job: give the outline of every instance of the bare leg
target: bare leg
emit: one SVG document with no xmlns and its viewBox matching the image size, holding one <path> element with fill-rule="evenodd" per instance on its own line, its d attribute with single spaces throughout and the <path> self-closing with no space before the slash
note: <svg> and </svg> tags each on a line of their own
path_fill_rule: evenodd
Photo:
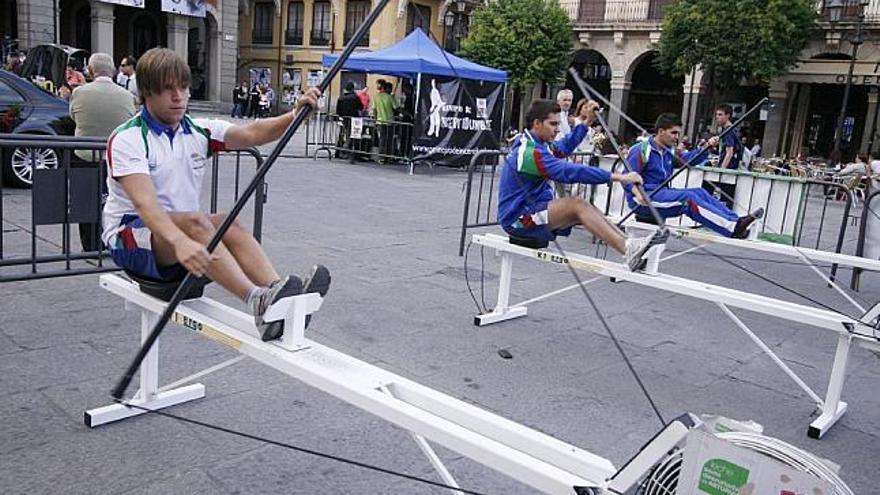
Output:
<svg viewBox="0 0 880 495">
<path fill-rule="evenodd" d="M 262 287 L 266 287 L 281 278 L 272 265 L 261 245 L 256 240 L 251 233 L 247 230 L 236 220 L 223 238 L 223 243 L 231 253 L 233 257 L 243 271 L 253 284 Z M 210 221 L 217 229 L 226 218 L 226 214 L 211 214 Z"/>
<path fill-rule="evenodd" d="M 611 223 L 593 206 L 578 198 L 569 197 L 551 201 L 548 207 L 549 225 L 553 230 L 566 228 L 578 224 L 582 225 L 589 231 L 621 254 L 625 253 L 626 247 L 626 237 L 618 228 Z"/>
<path fill-rule="evenodd" d="M 210 263 L 207 270 L 207 276 L 244 301 L 249 291 L 256 286 L 245 274 L 222 241 L 214 252 L 218 259 Z M 216 231 L 208 215 L 197 212 L 168 212 L 173 222 L 192 239 L 203 244 L 207 244 Z M 178 262 L 175 256 L 173 245 L 153 235 L 151 240 L 153 250 L 160 265 L 169 266 Z"/>
</svg>

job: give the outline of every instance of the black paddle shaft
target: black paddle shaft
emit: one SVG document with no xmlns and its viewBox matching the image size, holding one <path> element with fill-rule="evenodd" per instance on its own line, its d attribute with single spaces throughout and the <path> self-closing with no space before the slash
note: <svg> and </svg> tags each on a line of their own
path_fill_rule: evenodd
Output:
<svg viewBox="0 0 880 495">
<path fill-rule="evenodd" d="M 311 112 L 311 105 L 304 105 L 298 112 L 264 163 L 258 169 L 255 175 L 206 247 L 208 252 L 213 252 L 219 244 L 223 237 L 242 210 L 282 151 Z M 112 397 L 118 401 L 122 399 L 133 378 L 184 296 L 189 290 L 195 279 L 189 271 L 180 284 L 154 327 L 123 376 L 111 392 Z M 317 87 L 323 93 L 328 89 L 332 80 L 342 68 L 360 41 L 368 32 L 387 4 L 390 0 L 378 0 L 377 4 L 351 38 L 338 58 Z"/>
</svg>

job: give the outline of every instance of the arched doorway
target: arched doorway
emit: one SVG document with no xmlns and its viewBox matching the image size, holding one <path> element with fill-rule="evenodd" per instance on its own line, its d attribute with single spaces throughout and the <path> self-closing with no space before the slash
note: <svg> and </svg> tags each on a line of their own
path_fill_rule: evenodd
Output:
<svg viewBox="0 0 880 495">
<path fill-rule="evenodd" d="M 91 6 L 87 0 L 61 0 L 59 3 L 59 43 L 91 51 Z"/>
<path fill-rule="evenodd" d="M 12 47 L 6 45 L 11 45 L 12 41 L 18 39 L 17 10 L 17 0 L 0 0 L 0 12 L 4 13 L 0 18 L 0 44 L 0 51 L 2 55 L 2 60 L 5 64 L 6 54 Z"/>
<path fill-rule="evenodd" d="M 845 90 L 845 68 L 851 56 L 839 53 L 828 53 L 811 57 L 814 59 L 839 61 L 841 67 L 839 83 L 809 83 L 809 103 L 806 115 L 802 146 L 807 147 L 808 155 L 829 157 L 834 147 L 834 141 Z M 845 114 L 840 133 L 840 148 L 844 160 L 852 160 L 859 151 L 866 126 L 870 125 L 866 111 L 868 107 L 868 86 L 856 83 L 851 86 Z"/>
<path fill-rule="evenodd" d="M 114 58 L 117 63 L 125 56 L 132 55 L 138 58 L 151 48 L 158 46 L 167 46 L 167 27 L 165 13 L 161 11 L 159 0 L 146 0 L 144 8 L 136 8 L 116 5 L 114 9 Z"/>
<path fill-rule="evenodd" d="M 606 98 L 610 98 L 611 94 L 610 83 L 612 75 L 611 66 L 605 57 L 599 52 L 595 50 L 583 49 L 575 52 L 570 67 L 574 68 L 583 80 Z M 566 72 L 566 78 L 565 87 L 571 89 L 574 94 L 574 105 L 581 99 L 585 97 L 574 81 L 571 75 Z"/>
<path fill-rule="evenodd" d="M 218 80 L 219 76 L 216 72 L 217 61 L 215 59 L 218 54 L 217 37 L 217 23 L 212 13 L 208 12 L 204 18 L 190 17 L 188 36 L 188 62 L 192 72 L 191 97 L 196 100 L 208 100 L 215 101 L 219 99 Z"/>
<path fill-rule="evenodd" d="M 651 51 L 642 55 L 631 64 L 626 80 L 631 81 L 631 88 L 627 108 L 627 112 L 634 120 L 647 129 L 651 131 L 658 115 L 662 113 L 670 113 L 679 114 L 682 110 L 684 77 L 671 77 L 659 71 L 656 64 L 657 51 Z M 624 133 L 627 139 L 637 136 L 638 131 L 628 124 Z"/>
</svg>

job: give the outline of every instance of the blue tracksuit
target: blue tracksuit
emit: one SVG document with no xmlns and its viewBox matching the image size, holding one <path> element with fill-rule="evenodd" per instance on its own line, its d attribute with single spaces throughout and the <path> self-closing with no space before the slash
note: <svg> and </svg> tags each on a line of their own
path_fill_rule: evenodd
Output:
<svg viewBox="0 0 880 495">
<path fill-rule="evenodd" d="M 627 159 L 632 170 L 641 173 L 645 183 L 645 189 L 651 196 L 651 203 L 663 218 L 669 218 L 684 215 L 726 237 L 732 237 L 739 216 L 702 188 L 676 189 L 665 187 L 654 192 L 661 184 L 673 174 L 674 149 L 664 149 L 651 138 L 632 148 Z M 644 216 L 651 216 L 649 208 L 637 204 L 632 193 L 632 186 L 625 186 L 627 202 L 630 208 L 636 210 L 637 214 Z M 686 161 L 697 154 L 699 149 L 679 155 L 680 160 Z"/>
<path fill-rule="evenodd" d="M 502 168 L 499 189 L 498 220 L 500 224 L 508 233 L 516 236 L 552 240 L 557 235 L 568 235 L 570 228 L 554 231 L 549 230 L 547 209 L 554 196 L 549 180 L 567 184 L 572 183 L 599 184 L 609 182 L 612 174 L 601 169 L 569 162 L 563 159 L 575 151 L 577 146 L 588 135 L 588 128 L 582 124 L 577 124 L 570 133 L 553 142 L 542 142 L 526 130 L 517 136 Z"/>
</svg>

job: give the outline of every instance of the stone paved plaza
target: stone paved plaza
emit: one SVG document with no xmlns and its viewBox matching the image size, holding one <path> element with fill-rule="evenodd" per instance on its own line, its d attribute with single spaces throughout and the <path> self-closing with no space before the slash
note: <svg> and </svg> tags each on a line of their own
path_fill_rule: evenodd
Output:
<svg viewBox="0 0 880 495">
<path fill-rule="evenodd" d="M 325 263 L 333 273 L 333 288 L 309 330 L 312 339 L 608 458 L 619 467 L 660 428 L 658 422 L 582 293 L 572 290 L 530 305 L 528 317 L 481 329 L 471 324 L 476 310 L 466 288 L 463 258 L 456 256 L 465 174 L 442 169 L 407 176 L 402 168 L 284 157 L 272 170 L 263 233 L 266 250 L 282 270 L 301 274 L 314 263 Z M 79 493 L 210 494 L 445 493 L 438 489 L 156 416 L 144 416 L 91 430 L 83 426 L 83 410 L 109 403 L 109 391 L 137 350 L 138 314 L 126 311 L 120 299 L 98 288 L 97 275 L 0 284 L 0 492 L 8 494 Z M 719 414 L 763 423 L 766 432 L 841 464 L 843 477 L 857 494 L 880 494 L 876 460 L 880 452 L 880 358 L 860 348 L 854 351 L 844 395 L 851 410 L 820 442 L 805 434 L 814 411 L 811 401 L 712 304 L 648 288 L 600 279 L 587 286 L 667 419 L 687 411 Z M 405 431 L 257 363 L 247 360 L 203 378 L 208 397 L 170 409 L 175 414 L 420 476 L 439 480 Z M 818 392 L 823 395 L 837 338 L 832 333 L 738 310 L 739 316 Z M 710 251 L 737 257 L 736 262 L 851 315 L 855 311 L 808 268 L 786 258 L 714 247 Z M 235 353 L 177 327 L 170 327 L 161 339 L 163 382 L 172 381 L 233 357 Z M 802 300 L 699 251 L 662 264 L 664 272 L 797 302 Z M 530 489 L 443 448 L 437 449 L 462 487 L 494 494 L 531 493 Z M 512 300 L 528 299 L 575 283 L 565 269 L 517 259 Z M 23 248 L 30 205 L 26 191 L 4 190 L 6 249 Z M 494 301 L 499 263 L 487 250 L 484 257 L 487 303 Z M 867 274 L 857 297 L 871 303 L 880 300 L 880 277 Z M 594 253 L 587 234 L 577 230 L 562 246 L 573 252 Z M 479 295 L 480 251 L 472 247 L 469 258 L 470 278 Z M 212 285 L 209 295 L 237 307 L 242 306 Z M 691 247 L 678 239 L 670 243 L 670 252 Z M 228 200 L 231 186 L 226 179 L 220 187 Z M 501 359 L 498 350 L 507 349 L 514 358 Z"/>
</svg>

